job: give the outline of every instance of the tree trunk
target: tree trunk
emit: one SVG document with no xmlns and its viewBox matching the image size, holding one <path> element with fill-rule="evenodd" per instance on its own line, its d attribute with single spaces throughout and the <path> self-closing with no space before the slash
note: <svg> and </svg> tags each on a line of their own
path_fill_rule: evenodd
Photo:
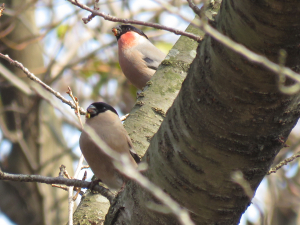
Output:
<svg viewBox="0 0 300 225">
<path fill-rule="evenodd" d="M 299 94 L 292 96 L 282 94 L 278 89 L 277 75 L 251 62 L 232 51 L 207 35 L 198 47 L 197 55 L 190 68 L 178 96 L 167 113 L 165 118 L 158 131 L 154 136 L 143 160 L 147 162 L 149 167 L 145 175 L 189 211 L 196 224 L 238 224 L 241 216 L 248 206 L 251 200 L 240 186 L 232 181 L 232 173 L 240 170 L 254 192 L 269 169 L 274 158 L 283 146 L 291 130 L 297 122 L 299 115 Z M 280 48 L 286 50 L 288 54 L 286 65 L 292 68 L 297 69 L 299 60 L 298 49 L 299 22 L 295 19 L 300 9 L 298 1 L 280 2 L 237 1 L 223 0 L 215 25 L 218 30 L 236 41 L 276 62 Z M 175 224 L 179 223 L 173 215 L 167 215 L 150 210 L 147 206 L 150 201 L 157 202 L 152 196 L 133 182 L 129 182 L 118 198 L 118 205 L 123 206 L 122 210 L 113 210 L 118 212 L 117 218 L 110 214 L 110 218 L 115 218 L 115 224 L 154 224 Z M 286 84 L 292 83 L 289 79 Z"/>
</svg>

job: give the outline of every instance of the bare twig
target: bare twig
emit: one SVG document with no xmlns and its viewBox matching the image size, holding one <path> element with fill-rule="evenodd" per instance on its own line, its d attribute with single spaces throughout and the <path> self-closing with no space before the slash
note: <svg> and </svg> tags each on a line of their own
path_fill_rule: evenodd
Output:
<svg viewBox="0 0 300 225">
<path fill-rule="evenodd" d="M 66 166 L 65 166 L 62 164 L 59 169 L 60 169 L 59 176 L 60 177 L 62 177 L 62 179 L 65 172 Z"/>
<path fill-rule="evenodd" d="M 291 162 L 297 158 L 299 158 L 300 156 L 300 152 L 299 152 L 294 155 L 282 161 L 273 168 L 269 170 L 270 171 L 266 174 L 269 175 L 272 173 L 275 173 L 281 168 L 285 165 L 286 165 Z"/>
<path fill-rule="evenodd" d="M 200 17 L 201 19 L 201 10 L 196 6 L 192 0 L 187 0 L 188 3 L 190 8 L 194 11 L 194 13 Z"/>
<path fill-rule="evenodd" d="M 74 201 L 76 200 L 78 196 L 81 191 L 81 188 L 77 188 L 77 190 L 75 191 L 77 191 L 73 198 L 73 202 Z M 84 182 L 86 180 L 87 176 L 87 170 L 86 172 L 85 170 L 84 175 L 82 179 Z"/>
<path fill-rule="evenodd" d="M 81 190 L 81 189 L 76 193 L 74 197 L 73 196 L 73 187 L 69 187 L 69 225 L 73 225 L 73 214 L 74 202 L 77 198 L 78 195 Z M 81 131 L 83 130 L 83 126 L 80 115 L 80 108 L 78 98 L 74 96 L 70 87 L 68 87 L 68 89 L 67 93 L 72 99 L 76 107 L 75 109 L 75 113 L 77 116 L 81 126 Z M 82 165 L 84 158 L 83 154 L 81 154 L 76 170 L 74 176 L 74 178 L 77 178 L 81 170 Z M 85 170 L 85 176 L 83 177 L 86 177 L 86 172 Z"/>
<path fill-rule="evenodd" d="M 53 184 L 50 186 L 54 187 L 59 188 L 63 190 L 68 191 L 68 188 L 64 186 L 60 185 Z"/>
<path fill-rule="evenodd" d="M 102 17 L 106 20 L 110 21 L 115 22 L 134 24 L 146 26 L 164 30 L 169 31 L 177 35 L 180 35 L 188 37 L 198 42 L 202 41 L 202 37 L 195 35 L 191 33 L 180 30 L 162 25 L 155 23 L 146 22 L 142 21 L 126 19 L 123 19 L 108 15 L 102 12 L 99 12 L 90 8 L 89 7 L 74 0 L 68 0 L 70 3 L 88 11 L 92 13 L 88 18 L 83 18 L 84 23 L 88 23 L 91 19 L 90 17 L 93 17 L 98 16 Z"/>
<path fill-rule="evenodd" d="M 60 102 L 53 100 L 51 93 L 50 93 L 46 90 L 37 84 L 35 83 L 29 82 L 29 85 L 32 90 L 34 90 L 35 93 L 47 102 L 54 108 L 61 112 L 61 113 L 64 117 L 64 122 L 66 122 L 71 125 L 75 127 L 79 130 L 81 130 L 81 127 L 79 123 L 78 124 L 76 120 L 74 120 L 73 114 L 70 114 L 68 110 L 67 112 Z"/>
<path fill-rule="evenodd" d="M 72 178 L 67 171 L 68 170 L 64 170 L 64 174 L 67 178 L 68 179 L 72 179 Z"/>
<path fill-rule="evenodd" d="M 2 58 L 8 61 L 11 65 L 16 66 L 16 67 L 21 69 L 28 77 L 30 79 L 36 82 L 46 89 L 48 91 L 54 95 L 58 98 L 63 102 L 69 105 L 71 108 L 76 109 L 76 105 L 73 102 L 69 101 L 63 97 L 60 93 L 54 90 L 49 86 L 42 81 L 32 73 L 20 63 L 11 59 L 8 55 L 3 55 L 1 52 L 0 54 L 0 58 Z M 80 114 L 85 115 L 86 113 L 86 111 L 82 108 L 80 108 Z"/>
<path fill-rule="evenodd" d="M 129 113 L 121 117 L 120 118 L 121 121 L 125 121 L 129 116 L 130 114 Z"/>
<path fill-rule="evenodd" d="M 68 191 L 69 189 L 69 188 L 62 185 L 59 185 L 53 184 L 50 186 L 55 187 L 61 189 L 65 191 Z M 80 192 L 76 193 L 77 195 L 75 200 L 74 198 L 74 202 L 77 198 L 79 193 L 81 195 L 82 195 L 85 193 L 82 191 L 78 191 Z M 75 191 L 81 190 L 81 188 L 75 187 L 74 188 Z"/>
<path fill-rule="evenodd" d="M 2 172 L 0 168 L 0 180 L 6 180 L 24 182 L 34 182 L 50 184 L 62 184 L 68 186 L 72 186 L 84 188 L 88 188 L 91 186 L 91 182 L 84 181 L 75 179 L 70 179 L 58 177 L 48 177 L 37 175 L 31 175 L 15 174 L 11 174 L 3 172 Z M 112 202 L 115 196 L 110 190 L 99 185 L 95 185 L 94 187 L 93 185 L 93 190 L 97 191 L 103 195 L 105 197 L 111 202 Z"/>
<path fill-rule="evenodd" d="M 76 107 L 75 109 L 75 113 L 80 123 L 81 127 L 81 132 L 83 128 L 83 126 L 82 121 L 80 115 L 80 108 L 78 99 L 75 95 L 74 97 L 71 89 L 68 85 L 68 91 L 65 93 L 69 94 L 69 95 L 72 99 Z"/>
<path fill-rule="evenodd" d="M 73 211 L 74 207 L 73 194 L 74 187 L 72 186 L 68 188 L 68 223 L 69 225 L 73 225 Z"/>
<path fill-rule="evenodd" d="M 13 85 L 17 88 L 24 93 L 24 94 L 29 96 L 34 94 L 34 93 L 30 88 L 28 84 L 18 77 L 16 76 L 10 71 L 5 67 L 3 66 L 5 65 L 0 64 L 0 74 Z"/>
<path fill-rule="evenodd" d="M 96 15 L 93 13 L 92 14 L 87 17 L 89 18 L 83 18 L 84 23 L 86 24 L 92 20 Z M 98 11 L 100 9 L 97 5 L 99 2 L 99 0 L 95 0 L 94 9 L 94 10 Z M 75 1 L 78 5 L 79 4 L 77 0 Z"/>
</svg>

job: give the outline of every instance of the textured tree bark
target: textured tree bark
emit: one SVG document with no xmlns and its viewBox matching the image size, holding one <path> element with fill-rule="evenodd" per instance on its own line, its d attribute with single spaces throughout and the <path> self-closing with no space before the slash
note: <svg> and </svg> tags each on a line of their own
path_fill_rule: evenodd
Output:
<svg viewBox="0 0 300 225">
<path fill-rule="evenodd" d="M 254 192 L 269 169 L 274 158 L 280 150 L 299 117 L 299 94 L 292 96 L 282 94 L 278 88 L 277 75 L 270 72 L 263 68 L 248 61 L 210 37 L 206 37 L 197 50 L 197 55 L 190 68 L 178 96 L 169 110 L 161 126 L 152 139 L 149 147 L 143 159 L 150 166 L 144 174 L 189 211 L 196 224 L 238 224 L 241 216 L 251 201 L 240 186 L 232 181 L 232 172 L 241 170 Z M 299 1 L 279 2 L 237 1 L 223 0 L 215 25 L 217 29 L 236 41 L 276 62 L 279 49 L 285 49 L 288 55 L 286 64 L 297 71 L 299 64 L 298 46 L 299 24 L 295 15 L 299 15 Z M 119 205 L 123 207 L 114 224 L 154 224 L 179 224 L 174 216 L 155 212 L 147 207 L 148 202 L 154 202 L 158 204 L 145 190 L 130 182 L 118 200 Z M 292 83 L 289 79 L 286 84 Z"/>
<path fill-rule="evenodd" d="M 49 176 L 57 176 L 59 171 L 58 166 L 62 164 L 66 165 L 69 172 L 72 172 L 72 158 L 62 153 L 66 148 L 61 131 L 61 124 L 60 119 L 56 118 L 52 107 L 45 103 L 36 95 L 26 95 L 20 91 L 8 82 L 2 80 L 0 89 L 1 103 L 2 117 L 8 130 L 16 137 L 6 163 L 1 165 L 2 170 L 10 173 L 39 174 Z M 20 225 L 51 224 L 61 224 L 67 220 L 67 195 L 65 191 L 54 188 L 48 185 L 31 183 L 4 182 L 0 181 L 0 207 L 2 211 L 16 223 Z M 23 63 L 33 73 L 35 69 L 43 67 L 43 62 L 42 49 L 38 42 L 29 45 L 23 49 L 18 49 L 18 44 L 22 43 L 38 34 L 35 24 L 34 11 L 32 6 L 22 14 L 22 22 L 17 18 L 10 21 L 5 28 L 10 25 L 14 26 L 13 31 L 8 35 L 4 37 L 0 40 L 1 52 L 9 55 L 14 59 Z M 33 1 L 8 0 L 4 1 L 7 8 L 13 8 L 16 12 L 32 3 Z M 30 85 L 35 85 L 17 68 L 12 67 L 5 62 L 1 60 L 1 63 L 8 68 L 25 82 Z M 0 25 L 4 25 L 6 21 L 12 18 L 2 16 Z M 5 110 L 7 108 L 14 106 L 14 110 Z M 62 155 L 54 160 L 52 157 Z M 21 135 L 17 138 L 17 132 Z"/>
<path fill-rule="evenodd" d="M 100 225 L 104 224 L 105 216 L 110 206 L 109 201 L 104 197 L 99 194 L 95 193 L 95 194 L 90 192 L 90 190 L 88 190 L 84 195 L 74 214 L 73 224 L 80 225 L 84 225 L 95 224 Z"/>
</svg>

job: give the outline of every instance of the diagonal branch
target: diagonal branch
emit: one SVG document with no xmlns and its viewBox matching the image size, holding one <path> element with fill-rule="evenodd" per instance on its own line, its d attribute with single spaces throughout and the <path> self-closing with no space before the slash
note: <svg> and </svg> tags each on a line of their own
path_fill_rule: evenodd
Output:
<svg viewBox="0 0 300 225">
<path fill-rule="evenodd" d="M 24 67 L 22 63 L 13 60 L 7 55 L 3 55 L 1 52 L 0 54 L 0 58 L 2 58 L 9 62 L 10 64 L 19 68 L 28 76 L 28 78 L 36 82 L 46 89 L 48 91 L 54 95 L 58 98 L 64 103 L 68 104 L 71 108 L 76 109 L 76 105 L 73 102 L 66 99 L 58 92 L 54 90 L 49 86 L 42 81 L 32 73 L 26 68 Z M 84 109 L 83 108 L 79 108 L 80 110 L 80 114 L 85 115 L 86 113 Z"/>
<path fill-rule="evenodd" d="M 79 191 L 77 192 L 76 197 L 74 196 L 73 198 L 73 193 L 74 187 L 70 187 L 68 188 L 69 196 L 69 225 L 73 225 L 73 217 L 74 201 L 76 200 L 78 193 L 79 195 Z M 66 92 L 72 99 L 76 107 L 75 112 L 76 116 L 77 116 L 81 126 L 81 131 L 83 130 L 83 126 L 80 115 L 80 108 L 78 98 L 74 96 L 72 91 L 70 87 L 68 85 L 68 91 Z M 76 170 L 74 176 L 74 178 L 77 178 L 81 169 L 84 158 L 83 154 L 81 154 Z"/>
<path fill-rule="evenodd" d="M 190 8 L 194 11 L 194 13 L 200 17 L 201 19 L 201 11 L 195 4 L 192 0 L 187 0 L 188 3 Z"/>
<path fill-rule="evenodd" d="M 155 23 L 145 22 L 137 20 L 125 19 L 118 18 L 113 16 L 111 16 L 102 12 L 98 12 L 97 10 L 94 10 L 85 5 L 80 3 L 76 0 L 67 0 L 74 5 L 79 7 L 92 13 L 88 18 L 84 18 L 82 19 L 84 23 L 88 23 L 90 20 L 96 16 L 99 16 L 109 21 L 116 22 L 134 24 L 146 26 L 168 31 L 173 33 L 177 35 L 180 35 L 188 37 L 198 42 L 202 41 L 202 37 L 193 34 L 188 32 L 184 32 L 184 31 L 169 27 Z"/>
<path fill-rule="evenodd" d="M 294 155 L 282 161 L 273 168 L 268 171 L 267 175 L 269 175 L 273 173 L 275 173 L 281 168 L 285 165 L 286 165 L 291 162 L 295 160 L 295 159 L 300 157 L 300 152 L 299 152 Z"/>
</svg>

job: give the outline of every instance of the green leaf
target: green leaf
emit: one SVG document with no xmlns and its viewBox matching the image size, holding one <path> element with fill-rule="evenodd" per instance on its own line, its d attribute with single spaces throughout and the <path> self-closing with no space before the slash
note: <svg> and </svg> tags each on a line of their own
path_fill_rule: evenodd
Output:
<svg viewBox="0 0 300 225">
<path fill-rule="evenodd" d="M 68 25 L 61 25 L 57 28 L 56 32 L 57 30 L 57 35 L 59 39 L 64 39 L 66 32 L 69 30 L 70 26 Z"/>
</svg>

